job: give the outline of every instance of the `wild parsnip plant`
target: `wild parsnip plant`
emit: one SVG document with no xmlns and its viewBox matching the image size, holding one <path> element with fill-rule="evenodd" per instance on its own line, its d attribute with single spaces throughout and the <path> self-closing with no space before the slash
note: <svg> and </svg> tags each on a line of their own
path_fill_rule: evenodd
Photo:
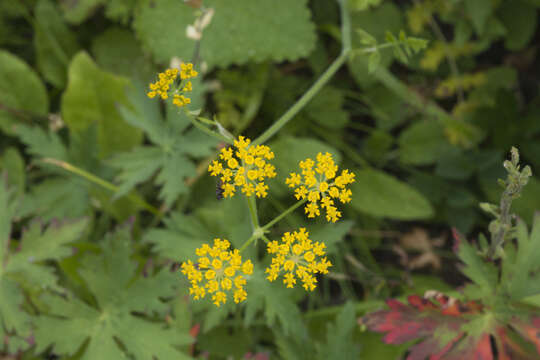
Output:
<svg viewBox="0 0 540 360">
<path fill-rule="evenodd" d="M 538 284 L 540 182 L 537 174 L 540 130 L 539 59 L 534 40 L 539 38 L 538 0 L 230 0 L 0 0 L 0 349 L 0 359 L 33 360 L 290 359 L 294 360 L 361 359 L 537 359 L 540 299 Z M 362 328 L 385 333 L 383 340 Z M 513 145 L 510 159 L 503 158 Z"/>
<path fill-rule="evenodd" d="M 299 201 L 265 225 L 260 226 L 255 198 L 266 198 L 269 187 L 264 181 L 276 177 L 275 166 L 270 162 L 276 157 L 268 146 L 255 143 L 241 135 L 236 139 L 230 139 L 232 146 L 224 147 L 219 151 L 219 160 L 213 160 L 208 167 L 209 175 L 219 177 L 219 185 L 225 198 L 232 198 L 238 191 L 246 197 L 252 223 L 253 233 L 239 249 L 229 250 L 231 244 L 228 240 L 216 238 L 212 247 L 205 243 L 195 251 L 199 259 L 194 263 L 190 259 L 181 264 L 182 272 L 191 283 L 189 292 L 195 300 L 203 299 L 208 294 L 214 304 L 218 307 L 227 302 L 227 291 L 232 291 L 235 304 L 244 301 L 248 298 L 244 286 L 253 272 L 253 264 L 250 260 L 242 261 L 241 253 L 256 240 L 262 239 L 268 244 L 267 252 L 273 255 L 270 266 L 265 271 L 268 275 L 266 280 L 273 281 L 283 272 L 283 283 L 288 288 L 295 287 L 297 277 L 305 290 L 314 291 L 317 283 L 316 274 L 327 274 L 332 264 L 325 256 L 325 244 L 308 239 L 309 234 L 304 227 L 297 231 L 284 233 L 281 244 L 269 240 L 266 235 L 272 226 L 301 205 L 308 202 L 304 210 L 309 219 L 320 215 L 319 205 L 326 210 L 326 219 L 330 222 L 336 222 L 342 215 L 334 205 L 334 199 L 338 199 L 343 203 L 350 203 L 352 192 L 347 186 L 355 181 L 354 174 L 345 169 L 338 176 L 338 168 L 330 153 L 317 153 L 315 161 L 310 158 L 299 162 L 302 175 L 292 172 L 285 182 L 291 188 L 295 188 L 295 197 Z M 172 103 L 180 108 L 191 102 L 182 94 L 192 90 L 192 84 L 183 82 L 198 75 L 192 63 L 181 64 L 181 70 L 170 69 L 158 74 L 159 80 L 149 85 L 150 90 L 146 95 L 152 99 L 158 95 L 162 100 L 173 99 Z"/>
</svg>

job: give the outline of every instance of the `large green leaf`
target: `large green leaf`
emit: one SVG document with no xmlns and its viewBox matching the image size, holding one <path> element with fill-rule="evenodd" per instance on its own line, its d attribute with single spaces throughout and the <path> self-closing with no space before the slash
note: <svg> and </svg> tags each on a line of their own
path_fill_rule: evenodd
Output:
<svg viewBox="0 0 540 360">
<path fill-rule="evenodd" d="M 129 84 L 127 79 L 100 70 L 88 55 L 84 52 L 80 52 L 73 59 L 69 68 L 68 86 L 62 97 L 62 115 L 71 132 L 83 133 L 92 125 L 97 126 L 99 151 L 99 156 L 103 158 L 116 152 L 128 150 L 140 143 L 142 136 L 141 131 L 127 124 L 120 115 L 117 109 L 118 104 L 128 105 L 125 91 Z"/>
<path fill-rule="evenodd" d="M 478 34 L 482 34 L 488 19 L 491 15 L 493 11 L 493 0 L 465 0 L 465 9 L 472 22 L 475 29 Z"/>
<path fill-rule="evenodd" d="M 133 33 L 120 27 L 111 27 L 93 39 L 92 44 L 92 51 L 97 63 L 105 70 L 117 74 L 146 82 L 150 81 L 155 74 L 153 67 L 147 56 L 145 56 Z"/>
<path fill-rule="evenodd" d="M 232 2 L 226 2 L 219 0 L 207 0 L 203 5 L 214 10 L 214 15 L 210 24 L 204 31 L 201 46 L 201 56 L 211 67 L 216 66 L 224 67 L 233 64 L 245 63 L 250 60 L 258 62 L 269 60 L 279 61 L 292 60 L 307 56 L 314 48 L 316 39 L 314 26 L 310 20 L 310 13 L 305 0 L 293 1 L 278 7 L 273 0 L 236 0 Z M 186 28 L 195 21 L 194 10 L 185 4 L 175 0 L 163 0 L 159 1 L 141 0 L 136 8 L 134 27 L 137 34 L 146 48 L 161 62 L 167 62 L 174 56 L 189 60 L 193 56 L 194 41 L 186 37 Z"/>
<path fill-rule="evenodd" d="M 409 126 L 407 129 L 400 134 L 398 142 L 400 146 L 399 149 L 400 161 L 406 164 L 421 165 L 433 164 L 438 159 L 453 149 L 448 142 L 444 132 L 444 127 L 439 123 L 433 120 L 429 121 L 418 121 Z"/>
<path fill-rule="evenodd" d="M 72 56 L 78 51 L 78 45 L 75 36 L 66 25 L 61 15 L 53 3 L 48 0 L 40 0 L 35 7 L 34 40 L 34 45 L 36 50 L 37 62 L 38 68 L 45 78 L 48 81 L 58 88 L 64 88 L 67 80 L 67 69 Z"/>
<path fill-rule="evenodd" d="M 386 173 L 375 170 L 366 169 L 354 171 L 356 175 L 356 182 L 352 184 L 352 206 L 356 209 L 367 214 L 377 217 L 405 220 L 422 219 L 430 218 L 433 214 L 433 209 L 429 201 L 416 190 L 407 184 Z"/>
<path fill-rule="evenodd" d="M 498 11 L 499 17 L 507 30 L 505 42 L 506 48 L 513 51 L 521 50 L 523 48 L 529 43 L 533 36 L 537 27 L 538 20 L 537 11 L 534 6 L 526 4 L 521 1 L 507 1 L 503 3 Z"/>
<path fill-rule="evenodd" d="M 54 344 L 54 351 L 59 354 L 74 354 L 88 339 L 88 343 L 81 357 L 83 360 L 106 359 L 119 359 L 129 354 L 136 359 L 186 359 L 190 358 L 176 350 L 175 346 L 191 343 L 191 338 L 188 334 L 175 332 L 171 329 L 167 329 L 160 323 L 147 321 L 141 316 L 135 316 L 134 312 L 151 315 L 154 311 L 161 313 L 168 308 L 159 298 L 173 296 L 175 292 L 173 287 L 176 280 L 175 276 L 166 270 L 153 277 L 144 278 L 136 277 L 136 263 L 130 261 L 130 242 L 129 229 L 124 227 L 104 240 L 102 255 L 85 256 L 80 274 L 96 300 L 96 306 L 92 306 L 76 298 L 65 299 L 57 296 L 47 295 L 42 299 L 48 307 L 47 313 L 36 320 L 35 338 L 37 343 L 36 352 L 39 353 Z"/>
<path fill-rule="evenodd" d="M 16 116 L 22 112 L 25 116 L 45 116 L 48 112 L 48 99 L 46 90 L 44 85 L 34 71 L 25 63 L 17 57 L 6 51 L 0 49 L 0 102 L 3 106 L 0 110 L 0 129 L 5 132 L 10 133 L 12 130 L 12 125 L 21 120 Z"/>
</svg>

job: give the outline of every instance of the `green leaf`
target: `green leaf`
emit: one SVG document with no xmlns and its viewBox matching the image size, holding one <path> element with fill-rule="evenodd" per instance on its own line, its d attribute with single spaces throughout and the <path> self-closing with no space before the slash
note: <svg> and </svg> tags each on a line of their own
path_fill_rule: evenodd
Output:
<svg viewBox="0 0 540 360">
<path fill-rule="evenodd" d="M 4 108 L 0 110 L 0 129 L 8 134 L 12 132 L 11 126 L 20 121 L 14 112 L 21 112 L 26 113 L 31 116 L 45 116 L 48 112 L 48 100 L 45 86 L 33 70 L 24 62 L 7 51 L 0 50 L 0 101 Z M 5 108 L 10 109 L 14 111 L 7 111 Z"/>
<path fill-rule="evenodd" d="M 13 147 L 8 147 L 10 148 L 5 149 L 3 154 L 0 158 L 0 172 L 3 176 L 7 176 L 7 180 L 8 186 L 12 188 L 18 196 L 24 194 L 26 178 L 25 173 L 25 164 L 24 160 L 17 149 Z"/>
<path fill-rule="evenodd" d="M 192 340 L 188 334 L 176 332 L 166 328 L 161 323 L 148 321 L 142 316 L 135 316 L 134 312 L 151 315 L 153 311 L 161 313 L 168 307 L 158 298 L 173 296 L 174 292 L 173 286 L 177 278 L 165 269 L 155 276 L 144 278 L 136 277 L 136 264 L 130 260 L 130 242 L 129 229 L 125 227 L 105 239 L 102 247 L 103 253 L 99 255 L 88 255 L 83 260 L 83 266 L 79 273 L 96 299 L 96 306 L 92 306 L 76 298 L 66 298 L 50 295 L 43 296 L 42 300 L 48 307 L 46 314 L 39 317 L 36 321 L 35 337 L 37 345 L 35 351 L 39 354 L 52 344 L 56 354 L 73 355 L 87 340 L 88 343 L 81 357 L 82 360 L 105 359 L 115 359 L 124 357 L 128 354 L 137 359 L 189 359 L 189 357 L 177 351 L 174 346 L 189 344 Z"/>
<path fill-rule="evenodd" d="M 430 218 L 433 214 L 433 209 L 429 201 L 416 190 L 407 184 L 400 181 L 388 174 L 375 170 L 355 170 L 356 180 L 351 187 L 353 195 L 351 204 L 356 209 L 367 214 L 377 217 L 381 217 L 404 220 L 423 219 Z"/>
<path fill-rule="evenodd" d="M 117 109 L 118 104 L 127 105 L 125 91 L 129 83 L 127 79 L 100 70 L 86 53 L 80 52 L 73 59 L 69 68 L 69 81 L 68 86 L 62 97 L 62 102 L 61 106 L 63 119 L 71 131 L 75 133 L 82 133 L 93 125 L 97 126 L 98 132 L 99 156 L 104 158 L 118 151 L 128 150 L 141 142 L 142 134 L 139 130 L 128 125 L 122 118 Z"/>
<path fill-rule="evenodd" d="M 119 27 L 111 27 L 93 39 L 91 49 L 97 63 L 105 70 L 120 75 L 139 80 L 146 83 L 156 75 L 153 66 L 148 58 L 143 52 L 139 44 L 135 38 L 133 32 L 127 30 Z"/>
<path fill-rule="evenodd" d="M 405 164 L 422 165 L 433 164 L 436 160 L 452 150 L 453 147 L 449 144 L 444 133 L 444 127 L 439 123 L 432 120 L 426 121 L 417 121 L 412 124 L 400 134 L 398 141 L 399 145 L 399 153 L 400 161 Z"/>
<path fill-rule="evenodd" d="M 24 282 L 25 286 L 30 286 L 34 289 L 45 289 L 49 287 L 56 287 L 56 278 L 53 267 L 44 266 L 45 261 L 57 260 L 72 254 L 72 249 L 66 245 L 79 237 L 86 226 L 86 221 L 82 220 L 61 224 L 56 223 L 50 225 L 42 233 L 42 226 L 37 222 L 31 223 L 20 239 L 18 249 L 14 251 L 15 247 L 10 247 L 10 242 L 14 240 L 11 233 L 11 220 L 15 211 L 14 204 L 3 180 L 0 181 L 0 325 L 3 333 L 15 334 L 26 337 L 30 335 L 30 318 L 27 312 L 22 310 L 25 297 L 23 290 L 19 281 Z"/>
<path fill-rule="evenodd" d="M 534 217 L 533 226 L 529 235 L 526 225 L 523 221 L 518 222 L 517 241 L 517 249 L 515 257 L 515 261 L 512 262 L 508 259 L 504 259 L 503 264 L 504 269 L 503 274 L 507 275 L 503 277 L 502 284 L 506 287 L 508 296 L 516 300 L 521 300 L 522 298 L 540 295 L 540 265 L 537 260 L 540 256 L 540 213 L 536 213 Z"/>
<path fill-rule="evenodd" d="M 482 34 L 484 30 L 486 23 L 488 19 L 491 15 L 493 11 L 493 4 L 492 0 L 465 0 L 465 9 L 472 22 L 474 27 L 477 34 Z"/>
<path fill-rule="evenodd" d="M 361 28 L 373 36 L 380 43 L 384 42 L 385 36 L 387 32 L 396 33 L 403 28 L 403 13 L 401 9 L 391 2 L 384 2 L 381 6 L 361 12 L 351 14 L 351 25 L 353 29 Z M 372 59 L 373 55 L 360 55 L 351 59 L 348 64 L 349 68 L 358 84 L 363 87 L 366 87 L 373 84 L 375 80 L 369 73 L 369 66 L 370 62 L 375 65 L 376 57 Z M 390 65 L 393 59 L 393 51 L 381 50 L 379 66 L 386 68 Z M 365 41 L 363 35 L 352 36 L 352 48 L 354 49 L 366 47 L 361 41 Z"/>
<path fill-rule="evenodd" d="M 255 271 L 247 283 L 247 291 L 249 299 L 246 303 L 246 311 L 244 320 L 245 326 L 250 326 L 254 320 L 256 312 L 263 310 L 267 326 L 272 327 L 276 325 L 278 319 L 282 330 L 285 335 L 292 334 L 296 337 L 303 338 L 307 337 L 306 329 L 303 323 L 300 312 L 296 304 L 290 298 L 291 289 L 287 289 L 279 281 L 273 282 L 269 282 L 262 271 Z"/>
<path fill-rule="evenodd" d="M 59 160 L 67 160 L 68 157 L 66 148 L 58 134 L 52 131 L 46 131 L 37 126 L 30 126 L 22 124 L 18 124 L 14 129 L 14 133 L 19 137 L 20 141 L 27 146 L 27 152 L 31 155 L 38 158 L 53 158 Z"/>
<path fill-rule="evenodd" d="M 196 174 L 196 168 L 190 157 L 198 158 L 209 155 L 216 141 L 195 129 L 187 130 L 190 123 L 186 114 L 181 112 L 175 107 L 169 105 L 166 119 L 162 119 L 159 109 L 159 103 L 147 98 L 139 87 L 128 94 L 134 110 L 123 107 L 119 110 L 126 122 L 144 131 L 156 146 L 142 146 L 135 148 L 130 152 L 116 154 L 109 164 L 121 171 L 117 178 L 120 182 L 120 188 L 114 196 L 118 197 L 124 195 L 137 185 L 148 180 L 158 171 L 155 183 L 161 186 L 159 197 L 165 201 L 166 206 L 170 206 L 179 196 L 188 192 L 188 188 L 185 183 L 185 179 Z M 197 104 L 200 100 L 200 94 L 194 93 L 193 103 Z"/>
<path fill-rule="evenodd" d="M 336 129 L 344 128 L 349 120 L 349 113 L 343 109 L 343 107 L 345 100 L 343 93 L 337 89 L 333 87 L 326 86 L 307 104 L 303 111 L 307 113 L 307 116 L 318 124 L 327 128 Z"/>
<path fill-rule="evenodd" d="M 381 55 L 379 51 L 375 51 L 369 56 L 368 65 L 368 71 L 369 73 L 373 73 L 377 68 L 379 65 L 381 61 Z"/>
<path fill-rule="evenodd" d="M 56 218 L 78 218 L 85 215 L 90 208 L 90 198 L 88 192 L 87 184 L 82 179 L 76 178 L 62 178 L 58 177 L 45 180 L 32 186 L 30 193 L 25 195 L 18 215 L 22 217 L 30 215 L 37 215 L 45 221 L 49 221 Z"/>
<path fill-rule="evenodd" d="M 355 308 L 353 302 L 348 302 L 343 307 L 343 308 L 336 318 L 335 324 L 329 324 L 327 328 L 327 342 L 318 350 L 318 359 L 324 360 L 327 359 L 359 359 L 360 349 L 353 337 L 353 333 L 357 325 L 357 319 L 355 315 Z"/>
<path fill-rule="evenodd" d="M 225 67 L 232 64 L 240 64 L 249 61 L 261 62 L 266 60 L 281 61 L 292 61 L 306 56 L 314 49 L 316 38 L 314 25 L 310 20 L 310 15 L 306 0 L 301 0 L 288 3 L 287 6 L 276 6 L 272 0 L 253 1 L 249 0 L 237 0 L 233 2 L 225 2 L 217 0 L 207 0 L 204 6 L 215 10 L 210 24 L 204 31 L 200 49 L 202 58 L 212 67 L 216 66 Z M 186 37 L 186 28 L 195 21 L 194 10 L 182 2 L 171 0 L 163 0 L 155 2 L 150 0 L 141 0 L 135 12 L 134 30 L 143 44 L 155 57 L 160 62 L 168 62 L 174 55 L 183 59 L 190 59 L 193 53 L 194 41 Z"/>
<path fill-rule="evenodd" d="M 338 243 L 344 240 L 346 235 L 348 234 L 354 224 L 354 222 L 350 220 L 344 220 L 346 221 L 341 221 L 335 224 L 315 225 L 309 227 L 310 239 L 316 242 L 317 241 L 323 243 L 327 246 L 327 254 L 335 254 L 338 249 Z"/>
<path fill-rule="evenodd" d="M 127 24 L 135 7 L 137 0 L 110 0 L 106 2 L 106 8 L 105 13 L 106 17 L 112 20 L 117 21 L 123 24 Z"/>
<path fill-rule="evenodd" d="M 81 0 L 77 1 L 61 0 L 60 3 L 66 19 L 69 22 L 76 25 L 81 23 L 91 16 L 97 9 L 101 5 L 106 2 L 103 0 Z"/>
<path fill-rule="evenodd" d="M 211 243 L 212 237 L 211 231 L 194 216 L 190 216 L 175 212 L 168 218 L 164 220 L 166 227 L 165 229 L 158 228 L 154 228 L 147 231 L 144 237 L 144 241 L 153 244 L 153 249 L 160 256 L 165 258 L 174 259 L 177 261 L 191 259 L 195 253 L 195 249 L 199 247 L 204 243 Z"/>
<path fill-rule="evenodd" d="M 474 293 L 468 292 L 472 299 L 480 298 L 484 296 L 491 296 L 494 292 L 497 285 L 498 275 L 498 271 L 494 264 L 486 262 L 480 256 L 477 252 L 476 248 L 469 244 L 465 238 L 461 238 L 455 234 L 456 245 L 454 247 L 460 260 L 464 263 L 464 267 L 460 271 L 476 284 L 479 288 L 478 290 L 474 290 Z"/>
<path fill-rule="evenodd" d="M 40 0 L 37 4 L 34 11 L 35 15 L 34 29 L 35 33 L 34 40 L 34 45 L 36 50 L 37 64 L 38 69 L 42 73 L 46 80 L 58 88 L 64 88 L 67 80 L 67 69 L 72 56 L 76 53 L 79 47 L 75 37 L 64 22 L 61 15 L 53 3 L 48 0 Z"/>
<path fill-rule="evenodd" d="M 505 42 L 505 46 L 508 50 L 517 51 L 522 49 L 529 44 L 536 30 L 538 21 L 537 12 L 534 7 L 520 1 L 513 1 L 511 2 L 505 1 L 498 10 L 498 16 L 507 30 Z"/>
</svg>

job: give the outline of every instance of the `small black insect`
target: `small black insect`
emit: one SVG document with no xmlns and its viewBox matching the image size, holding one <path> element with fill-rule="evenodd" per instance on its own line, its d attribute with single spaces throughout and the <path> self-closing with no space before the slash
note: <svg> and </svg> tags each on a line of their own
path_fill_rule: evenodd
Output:
<svg viewBox="0 0 540 360">
<path fill-rule="evenodd" d="M 225 197 L 223 195 L 224 191 L 223 187 L 223 183 L 221 179 L 218 179 L 216 186 L 216 196 L 217 200 L 221 200 Z"/>
</svg>

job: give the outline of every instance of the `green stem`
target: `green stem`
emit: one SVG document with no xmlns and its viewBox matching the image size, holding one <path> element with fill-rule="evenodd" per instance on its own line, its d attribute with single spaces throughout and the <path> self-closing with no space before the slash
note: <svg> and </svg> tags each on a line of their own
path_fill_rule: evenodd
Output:
<svg viewBox="0 0 540 360">
<path fill-rule="evenodd" d="M 290 207 L 282 213 L 268 223 L 262 227 L 263 231 L 268 229 L 287 215 L 299 207 L 307 202 L 307 198 L 305 199 L 299 200 L 299 201 Z"/>
<path fill-rule="evenodd" d="M 253 241 L 257 239 L 257 236 L 254 234 L 243 244 L 239 250 L 240 253 L 247 248 L 247 246 L 253 242 Z"/>
<path fill-rule="evenodd" d="M 44 158 L 40 160 L 45 163 L 57 166 L 66 170 L 70 172 L 78 175 L 104 188 L 116 193 L 120 189 L 113 184 L 94 175 L 82 169 L 72 165 L 64 161 L 59 160 L 52 158 Z M 149 204 L 142 198 L 135 194 L 127 194 L 126 197 L 134 203 L 142 207 L 152 213 L 158 216 L 162 214 L 160 210 Z"/>
<path fill-rule="evenodd" d="M 254 230 L 259 228 L 259 222 L 256 205 L 256 201 L 254 197 L 250 196 L 251 197 L 247 197 L 248 206 L 251 220 L 253 229 Z"/>
<path fill-rule="evenodd" d="M 349 15 L 346 5 L 346 0 L 338 0 L 341 11 L 342 25 L 341 29 L 342 37 L 342 49 L 341 53 L 328 68 L 310 88 L 302 96 L 295 104 L 291 107 L 272 125 L 256 139 L 253 141 L 253 145 L 261 144 L 265 142 L 274 135 L 294 117 L 329 81 L 344 63 L 346 61 L 351 50 L 351 29 Z"/>
<path fill-rule="evenodd" d="M 187 116 L 192 124 L 200 130 L 202 131 L 208 135 L 226 143 L 231 144 L 233 143 L 233 140 L 228 138 L 225 136 L 221 134 L 210 129 L 202 124 L 198 119 L 194 118 L 194 116 L 188 112 L 186 112 Z"/>
</svg>

